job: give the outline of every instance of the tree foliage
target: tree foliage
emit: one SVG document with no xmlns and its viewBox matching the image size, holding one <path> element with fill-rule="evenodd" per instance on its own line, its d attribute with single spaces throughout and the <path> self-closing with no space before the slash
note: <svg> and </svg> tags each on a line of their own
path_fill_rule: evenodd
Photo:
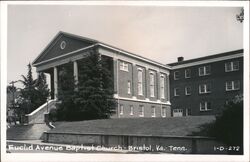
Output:
<svg viewBox="0 0 250 162">
<path fill-rule="evenodd" d="M 243 100 L 242 96 L 236 96 L 236 98 L 225 105 L 223 111 L 220 115 L 216 116 L 216 120 L 214 122 L 207 124 L 201 126 L 201 130 L 200 132 L 196 132 L 192 135 L 200 135 L 214 137 L 218 140 L 228 145 L 229 146 L 233 146 L 240 147 L 239 151 L 231 150 L 232 151 L 228 150 L 230 154 L 243 154 Z"/>
<path fill-rule="evenodd" d="M 27 76 L 22 75 L 22 80 L 19 81 L 25 86 L 20 91 L 20 95 L 17 102 L 19 109 L 23 111 L 21 112 L 24 114 L 26 114 L 30 113 L 40 106 L 46 102 L 47 98 L 49 95 L 49 91 L 48 86 L 46 83 L 46 78 L 44 74 L 42 73 L 39 74 L 37 79 L 33 79 L 32 73 L 32 69 L 31 64 L 28 64 L 28 71 Z"/>
<path fill-rule="evenodd" d="M 59 94 L 59 98 L 62 103 L 59 105 L 58 114 L 57 116 L 59 120 L 71 120 L 69 121 L 78 120 L 83 120 L 98 119 L 109 118 L 114 111 L 116 103 L 113 97 L 113 82 L 112 75 L 111 71 L 109 67 L 108 61 L 105 57 L 101 57 L 95 50 L 91 50 L 88 56 L 80 61 L 78 61 L 78 83 L 74 82 L 72 71 L 69 67 L 73 67 L 72 63 L 67 67 L 62 68 L 61 77 L 59 85 L 59 91 L 61 91 Z"/>
</svg>

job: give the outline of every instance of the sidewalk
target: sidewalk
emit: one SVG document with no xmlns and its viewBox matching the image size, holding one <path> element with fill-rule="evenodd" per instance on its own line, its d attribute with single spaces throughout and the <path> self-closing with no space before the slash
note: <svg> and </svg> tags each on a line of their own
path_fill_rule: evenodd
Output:
<svg viewBox="0 0 250 162">
<path fill-rule="evenodd" d="M 136 153 L 127 150 L 119 146 L 114 147 L 94 146 L 75 145 L 65 144 L 45 143 L 40 140 L 7 140 L 7 145 L 6 147 L 7 153 L 55 153 L 103 153 Z"/>
</svg>

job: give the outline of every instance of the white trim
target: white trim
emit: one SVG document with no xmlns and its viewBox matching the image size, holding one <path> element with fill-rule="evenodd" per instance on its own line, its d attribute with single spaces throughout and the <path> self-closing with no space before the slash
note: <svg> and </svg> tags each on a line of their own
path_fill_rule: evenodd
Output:
<svg viewBox="0 0 250 162">
<path fill-rule="evenodd" d="M 134 115 L 134 109 L 133 105 L 130 105 L 130 114 L 131 116 Z"/>
<path fill-rule="evenodd" d="M 213 109 L 209 108 L 211 109 L 208 109 L 208 104 L 209 102 L 211 107 L 211 102 L 203 101 L 205 102 L 200 102 L 200 111 L 211 111 Z M 205 109 L 201 109 L 202 103 L 206 104 L 205 105 Z"/>
<path fill-rule="evenodd" d="M 230 62 L 226 62 L 225 64 L 225 72 L 228 72 L 239 71 L 239 65 L 240 67 L 239 61 L 230 61 Z M 238 69 L 233 69 L 234 66 L 232 65 L 236 62 L 238 65 Z M 229 63 L 230 63 L 231 69 L 229 70 L 227 70 L 227 66 L 226 65 Z"/>
<path fill-rule="evenodd" d="M 65 41 L 61 41 L 60 46 L 60 47 L 62 50 L 65 49 L 66 45 L 66 42 Z"/>
<path fill-rule="evenodd" d="M 180 78 L 179 79 L 180 75 L 180 72 L 178 71 L 174 71 L 174 80 L 179 80 Z M 176 73 L 178 73 L 178 77 L 176 77 Z"/>
<path fill-rule="evenodd" d="M 65 57 L 76 53 L 82 51 L 92 48 L 96 46 L 96 44 L 93 45 L 79 49 L 65 54 L 55 57 L 51 58 L 52 59 L 45 60 L 41 62 L 34 64 L 35 60 L 32 65 L 36 67 L 37 66 L 42 65 L 40 64 L 44 64 L 48 62 L 53 61 L 57 59 Z"/>
<path fill-rule="evenodd" d="M 211 93 L 211 89 L 210 90 L 210 91 L 207 90 L 209 85 L 210 85 L 210 88 L 212 88 L 212 85 L 209 83 L 204 83 L 206 84 L 199 84 L 199 94 L 204 94 Z M 204 87 L 204 92 L 201 91 L 201 86 L 203 86 L 204 85 L 205 89 Z"/>
<path fill-rule="evenodd" d="M 191 90 L 191 86 L 186 86 L 185 87 L 185 95 L 189 96 L 190 94 L 191 96 L 191 92 L 190 93 L 187 93 L 187 88 L 189 87 L 190 88 L 190 92 Z"/>
<path fill-rule="evenodd" d="M 120 60 L 124 60 L 124 61 L 129 63 L 132 64 L 133 64 L 133 66 L 141 67 L 150 69 L 154 71 L 163 73 L 169 75 L 170 73 L 171 72 L 167 69 L 164 69 L 159 67 L 155 65 L 150 64 L 142 61 L 142 60 L 135 59 L 127 56 L 128 55 L 123 55 L 119 53 L 115 53 L 115 51 L 112 51 L 108 49 L 103 48 L 105 47 L 100 47 L 99 49 L 99 53 L 100 53 L 106 56 L 113 57 L 116 55 L 120 55 L 116 57 L 120 59 Z"/>
<path fill-rule="evenodd" d="M 129 66 L 128 68 L 129 64 L 129 63 L 119 59 L 118 58 L 119 62 L 119 70 L 127 72 L 129 72 Z M 125 69 L 125 67 L 126 67 L 126 68 Z"/>
<path fill-rule="evenodd" d="M 191 73 L 191 69 L 189 68 L 184 70 L 185 72 L 185 77 L 186 79 L 191 78 Z M 188 78 L 187 75 L 187 70 L 189 70 L 190 72 L 190 76 Z"/>
<path fill-rule="evenodd" d="M 174 88 L 174 95 L 175 97 L 180 96 L 180 95 L 176 93 L 176 89 L 181 89 L 178 87 L 176 88 Z"/>
<path fill-rule="evenodd" d="M 172 66 L 172 70 L 179 69 L 179 68 L 183 68 L 193 66 L 204 64 L 215 62 L 222 61 L 230 59 L 243 57 L 243 53 L 239 53 L 241 54 L 229 55 L 231 56 L 225 56 L 217 58 L 204 60 L 200 61 L 195 61 L 191 63 L 182 64 L 180 65 L 176 65 Z"/>
<path fill-rule="evenodd" d="M 100 43 L 101 42 L 97 43 L 99 45 L 103 47 L 105 47 L 112 50 L 116 51 L 120 53 L 122 53 L 128 56 L 138 59 L 142 60 L 148 63 L 156 65 L 168 70 L 172 69 L 171 68 L 171 66 L 156 62 L 157 61 L 150 60 L 141 56 L 133 54 L 134 53 L 127 52 L 122 50 L 115 47 L 112 47 L 106 44 Z"/>
<path fill-rule="evenodd" d="M 171 105 L 170 101 L 163 102 L 159 100 L 155 101 L 150 101 L 138 99 L 129 98 L 117 96 L 116 97 L 114 96 L 115 99 L 124 100 L 138 102 L 146 103 L 157 104 L 167 105 Z"/>
<path fill-rule="evenodd" d="M 165 79 L 165 75 L 161 74 L 160 73 L 160 95 L 161 99 L 165 99 L 165 83 L 166 83 Z M 162 84 L 163 86 L 162 88 L 161 86 Z M 163 79 L 164 80 L 162 80 L 162 79 Z M 163 84 L 162 82 L 163 81 Z"/>
<path fill-rule="evenodd" d="M 226 81 L 226 91 L 233 91 L 240 90 L 240 81 L 238 80 L 232 80 L 234 81 Z M 230 82 L 232 85 L 232 89 L 228 89 L 228 82 Z M 236 89 L 235 86 L 235 82 L 238 82 L 239 84 L 239 88 Z"/>
<path fill-rule="evenodd" d="M 200 76 L 206 76 L 211 74 L 211 65 L 204 65 L 206 66 L 202 66 L 198 68 L 199 77 Z M 206 72 L 207 68 L 210 70 L 210 73 L 208 73 Z M 201 74 L 201 70 L 204 70 L 204 74 Z"/>
<path fill-rule="evenodd" d="M 131 82 L 132 81 L 128 80 L 127 85 L 127 94 L 131 94 Z"/>
<path fill-rule="evenodd" d="M 150 97 L 155 97 L 155 73 L 151 71 L 150 70 L 149 79 L 149 87 L 150 91 L 149 89 L 150 93 Z"/>
<path fill-rule="evenodd" d="M 155 106 L 151 106 L 151 117 L 156 117 L 156 110 Z M 153 109 L 153 114 L 152 112 Z"/>
<path fill-rule="evenodd" d="M 139 109 L 138 113 L 139 117 L 144 117 L 144 105 L 139 105 Z M 140 108 L 142 110 L 140 115 Z"/>
<path fill-rule="evenodd" d="M 53 100 L 49 100 L 48 103 L 46 102 L 38 108 L 33 111 L 29 114 L 25 115 L 28 116 L 32 116 L 33 115 L 45 107 L 46 105 L 51 103 L 52 102 L 56 101 L 54 98 Z"/>
<path fill-rule="evenodd" d="M 161 106 L 161 117 L 165 118 L 166 116 L 167 111 L 165 110 L 168 108 L 164 107 Z M 166 112 L 163 111 L 164 109 L 165 111 Z M 163 112 L 164 112 L 164 113 L 163 114 Z"/>
<path fill-rule="evenodd" d="M 121 103 L 119 106 L 119 115 L 123 115 L 124 113 L 124 107 Z"/>
</svg>

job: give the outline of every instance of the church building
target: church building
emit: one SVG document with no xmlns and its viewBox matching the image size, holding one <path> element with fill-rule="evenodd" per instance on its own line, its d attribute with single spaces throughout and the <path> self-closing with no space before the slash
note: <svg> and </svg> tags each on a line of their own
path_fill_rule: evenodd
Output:
<svg viewBox="0 0 250 162">
<path fill-rule="evenodd" d="M 117 103 L 116 113 L 111 117 L 118 118 L 125 118 L 154 117 L 171 117 L 170 88 L 169 80 L 170 70 L 170 66 L 162 64 L 152 60 L 126 51 L 98 41 L 83 37 L 63 32 L 59 32 L 54 38 L 34 61 L 32 66 L 36 67 L 37 72 L 43 72 L 50 75 L 51 87 L 51 102 L 55 101 L 58 96 L 58 86 L 60 67 L 70 62 L 73 62 L 72 66 L 74 78 L 78 82 L 78 71 L 80 64 L 79 62 L 87 56 L 90 50 L 95 48 L 102 57 L 106 57 L 110 64 L 110 68 L 113 78 L 114 98 L 116 99 Z"/>
</svg>

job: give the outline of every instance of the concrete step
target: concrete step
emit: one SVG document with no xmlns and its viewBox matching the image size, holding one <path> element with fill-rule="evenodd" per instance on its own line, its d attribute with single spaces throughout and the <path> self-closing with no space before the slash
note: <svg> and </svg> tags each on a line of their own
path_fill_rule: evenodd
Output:
<svg viewBox="0 0 250 162">
<path fill-rule="evenodd" d="M 42 124 L 38 124 L 20 125 L 16 125 L 11 127 L 7 129 L 7 139 L 10 140 L 36 140 L 40 139 L 44 131 L 47 131 L 51 129 L 45 124 L 43 122 Z"/>
<path fill-rule="evenodd" d="M 45 123 L 44 119 L 45 121 L 44 115 L 50 111 L 51 109 L 55 109 L 56 107 L 56 105 L 57 101 L 55 100 L 49 100 L 49 101 L 45 103 L 35 110 L 29 114 L 26 115 L 25 117 L 26 117 L 25 121 L 27 121 L 24 123 L 30 124 Z"/>
</svg>

